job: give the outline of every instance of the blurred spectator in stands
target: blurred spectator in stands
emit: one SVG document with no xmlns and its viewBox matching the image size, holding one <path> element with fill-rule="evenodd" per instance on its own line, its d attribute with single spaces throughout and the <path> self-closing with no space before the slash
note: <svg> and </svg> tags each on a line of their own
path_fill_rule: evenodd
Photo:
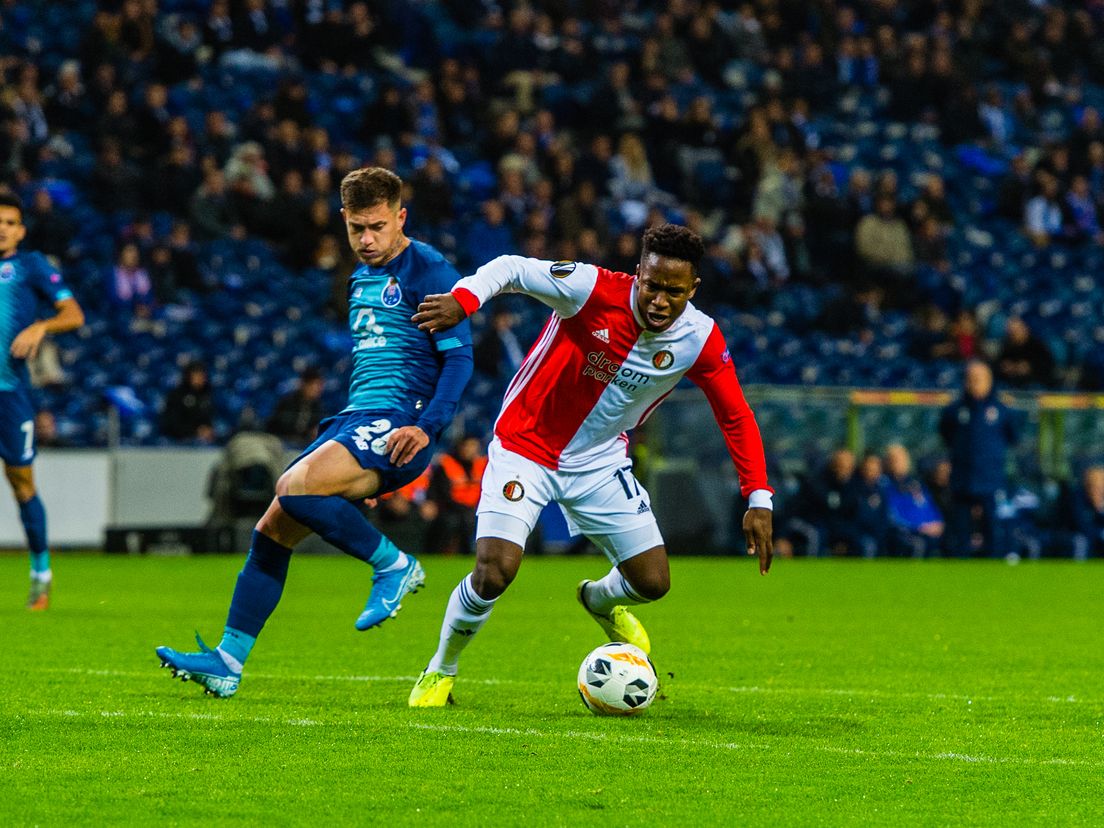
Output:
<svg viewBox="0 0 1104 828">
<path fill-rule="evenodd" d="M 56 208 L 54 201 L 48 189 L 43 187 L 35 190 L 29 209 L 25 211 L 24 222 L 27 228 L 25 246 L 60 259 L 65 259 L 79 241 L 76 231 L 76 225 L 67 215 Z"/>
<path fill-rule="evenodd" d="M 1026 207 L 1032 184 L 1032 173 L 1028 157 L 1023 151 L 1013 157 L 1009 172 L 1001 179 L 996 196 L 996 210 L 1001 217 L 1019 222 L 1024 220 Z"/>
<path fill-rule="evenodd" d="M 992 369 L 981 360 L 971 360 L 965 367 L 963 395 L 942 411 L 939 427 L 941 436 L 950 453 L 951 470 L 950 485 L 952 508 L 947 515 L 949 529 L 946 550 L 951 555 L 969 557 L 976 550 L 973 541 L 975 524 L 979 527 L 982 541 L 977 551 L 986 556 L 1002 556 L 1009 551 L 1004 527 L 998 509 L 1008 498 L 1006 467 L 1008 452 L 1019 438 L 1018 417 L 1000 401 L 994 390 Z"/>
<path fill-rule="evenodd" d="M 153 207 L 180 217 L 187 215 L 192 197 L 201 182 L 201 174 L 195 163 L 194 150 L 189 145 L 174 145 L 156 167 L 157 185 L 153 190 Z"/>
<path fill-rule="evenodd" d="M 113 140 L 104 142 L 95 167 L 92 172 L 90 194 L 95 204 L 107 212 L 125 211 L 136 212 L 142 209 L 145 200 L 144 185 L 140 172 L 129 162 L 124 159 L 119 144 Z"/>
<path fill-rule="evenodd" d="M 609 228 L 602 205 L 598 197 L 597 189 L 592 181 L 581 181 L 573 191 L 561 198 L 556 208 L 554 219 L 554 228 L 557 236 L 562 239 L 576 239 L 586 230 L 594 230 L 601 240 L 609 237 Z"/>
<path fill-rule="evenodd" d="M 247 141 L 235 147 L 224 169 L 227 181 L 231 183 L 241 180 L 248 181 L 252 197 L 260 201 L 268 201 L 275 195 L 276 189 L 268 173 L 268 167 L 262 145 L 254 141 Z"/>
<path fill-rule="evenodd" d="M 885 465 L 886 477 L 885 494 L 888 518 L 890 526 L 887 542 L 889 553 L 894 556 L 927 557 L 938 553 L 945 528 L 943 518 L 926 488 L 913 472 L 911 456 L 902 444 L 892 444 L 885 449 Z"/>
<path fill-rule="evenodd" d="M 481 484 L 487 461 L 483 454 L 479 438 L 473 435 L 464 435 L 454 443 L 450 450 L 437 456 L 429 484 L 429 497 L 437 506 L 438 514 L 427 529 L 426 546 L 429 551 L 446 554 L 470 554 L 473 550 L 475 527 L 475 514 L 481 491 Z"/>
<path fill-rule="evenodd" d="M 299 376 L 297 386 L 291 391 L 279 398 L 274 409 L 265 426 L 266 431 L 279 437 L 286 443 L 298 447 L 306 446 L 316 437 L 318 424 L 322 417 L 322 397 L 325 385 L 323 376 L 317 368 L 310 367 L 303 370 Z"/>
<path fill-rule="evenodd" d="M 442 162 L 436 155 L 429 155 L 422 166 L 414 175 L 411 181 L 414 194 L 413 202 L 416 206 L 419 219 L 436 226 L 450 222 L 455 218 L 452 187 Z"/>
<path fill-rule="evenodd" d="M 610 194 L 619 201 L 637 201 L 646 207 L 657 200 L 666 200 L 666 196 L 659 193 L 656 187 L 651 167 L 646 154 L 644 143 L 636 133 L 625 133 L 619 140 L 617 152 L 610 161 L 612 176 L 609 182 Z"/>
<path fill-rule="evenodd" d="M 1053 355 L 1045 342 L 1034 334 L 1024 320 L 1018 317 L 1011 317 L 1006 322 L 1005 333 L 996 362 L 996 375 L 1003 382 L 1015 387 L 1048 386 L 1054 379 L 1055 366 Z"/>
<path fill-rule="evenodd" d="M 930 174 L 925 177 L 922 191 L 914 203 L 914 206 L 920 205 L 924 208 L 923 215 L 935 218 L 941 227 L 949 229 L 954 224 L 954 215 L 947 200 L 944 178 L 936 174 Z"/>
<path fill-rule="evenodd" d="M 66 60 L 59 66 L 55 84 L 47 88 L 45 114 L 52 129 L 62 131 L 78 130 L 86 126 L 90 111 L 90 104 L 81 77 L 81 66 L 78 60 Z"/>
<path fill-rule="evenodd" d="M 634 274 L 640 255 L 639 245 L 640 233 L 622 232 L 614 240 L 612 248 L 607 259 L 609 268 L 615 272 Z"/>
<path fill-rule="evenodd" d="M 854 529 L 864 557 L 872 557 L 885 550 L 889 528 L 889 524 L 882 459 L 875 453 L 869 453 L 864 456 L 852 481 L 854 492 L 853 496 L 856 508 Z"/>
<path fill-rule="evenodd" d="M 978 114 L 984 127 L 990 142 L 990 147 L 999 154 L 1003 154 L 1014 139 L 1015 129 L 1015 122 L 1005 101 L 1003 93 L 998 85 L 994 84 L 987 89 L 978 109 Z M 1018 211 L 1016 217 L 1020 216 Z"/>
<path fill-rule="evenodd" d="M 227 191 L 224 174 L 219 168 L 210 168 L 204 175 L 203 182 L 192 197 L 189 209 L 189 215 L 200 239 L 211 240 L 233 235 L 239 238 L 244 237 L 245 231 L 238 220 Z"/>
<path fill-rule="evenodd" d="M 931 215 L 926 215 L 918 224 L 912 241 L 916 261 L 920 264 L 935 268 L 945 272 L 949 269 L 950 265 L 948 255 L 946 231 L 937 218 Z"/>
<path fill-rule="evenodd" d="M 881 282 L 887 290 L 887 296 L 893 299 L 893 304 L 897 304 L 914 263 L 914 257 L 908 225 L 898 216 L 896 203 L 892 197 L 882 195 L 875 200 L 875 212 L 864 217 L 860 220 L 855 232 L 855 247 L 858 258 L 866 270 L 867 278 Z"/>
<path fill-rule="evenodd" d="M 933 500 L 942 515 L 948 516 L 952 515 L 953 503 L 953 497 L 951 487 L 952 466 L 950 460 L 944 457 L 939 457 L 926 464 L 926 470 L 923 476 L 923 482 L 928 488 Z"/>
<path fill-rule="evenodd" d="M 185 221 L 176 221 L 171 228 L 167 243 L 175 286 L 196 292 L 204 292 L 210 288 L 204 282 L 200 270 L 190 224 Z"/>
<path fill-rule="evenodd" d="M 775 223 L 769 215 L 757 215 L 753 223 L 746 228 L 745 232 L 749 246 L 756 245 L 761 253 L 763 262 L 769 273 L 772 287 L 784 282 L 790 278 L 790 266 L 788 261 L 785 242 Z"/>
<path fill-rule="evenodd" d="M 1063 216 L 1059 193 L 1059 182 L 1055 176 L 1045 171 L 1040 171 L 1036 173 L 1039 192 L 1027 202 L 1024 212 L 1024 231 L 1036 246 L 1045 247 L 1057 238 L 1061 237 L 1063 229 Z"/>
<path fill-rule="evenodd" d="M 813 525 L 817 542 L 815 547 L 811 544 L 807 553 L 811 556 L 825 554 L 837 555 L 862 554 L 866 551 L 856 531 L 857 504 L 855 488 L 853 484 L 856 464 L 854 454 L 846 449 L 839 449 L 833 452 L 824 468 L 806 482 L 803 493 L 799 497 L 803 507 L 802 516 Z"/>
<path fill-rule="evenodd" d="M 222 109 L 214 109 L 206 112 L 204 116 L 204 127 L 198 138 L 197 144 L 202 155 L 213 158 L 216 164 L 222 168 L 229 160 L 237 143 L 237 128 Z"/>
<path fill-rule="evenodd" d="M 518 316 L 506 304 L 496 304 L 492 309 L 491 319 L 477 339 L 473 351 L 474 367 L 488 377 L 501 379 L 513 376 L 523 361 L 525 353 L 517 337 L 514 329 L 519 321 Z"/>
<path fill-rule="evenodd" d="M 467 253 L 467 258 L 460 262 L 471 271 L 498 255 L 514 252 L 516 245 L 510 228 L 506 222 L 506 212 L 501 202 L 496 199 L 489 199 L 481 204 L 481 215 L 472 222 L 465 234 L 463 248 Z"/>
<path fill-rule="evenodd" d="M 1066 236 L 1073 242 L 1091 242 L 1099 245 L 1104 243 L 1104 234 L 1102 230 L 1097 206 L 1086 177 L 1082 175 L 1077 175 L 1072 178 L 1070 189 L 1065 196 L 1065 212 L 1068 217 Z"/>
<path fill-rule="evenodd" d="M 127 138 L 131 154 L 138 162 L 151 163 L 163 154 L 166 149 L 166 130 L 171 116 L 168 109 L 168 90 L 163 83 L 150 83 L 146 86 L 141 104 L 135 107 L 133 115 L 134 127 L 132 132 Z"/>
<path fill-rule="evenodd" d="M 1090 147 L 1093 143 L 1104 142 L 1104 122 L 1101 118 L 1099 111 L 1093 106 L 1086 106 L 1081 112 L 1077 127 L 1073 131 L 1068 140 L 1070 154 L 1078 164 L 1083 164 L 1088 157 Z"/>
<path fill-rule="evenodd" d="M 1104 557 L 1104 466 L 1094 465 L 1085 469 L 1082 476 L 1081 486 L 1073 495 L 1072 510 L 1074 536 L 1073 556 L 1080 560 L 1089 557 Z"/>
<path fill-rule="evenodd" d="M 882 322 L 885 297 L 884 289 L 876 284 L 862 284 L 852 291 L 848 291 L 825 306 L 817 322 L 818 326 L 838 336 L 846 336 L 857 335 L 860 341 L 866 343 L 873 341 L 876 331 Z"/>
<path fill-rule="evenodd" d="M 152 282 L 148 271 L 142 264 L 140 249 L 136 243 L 129 242 L 121 246 L 113 272 L 112 298 L 117 305 L 127 309 L 134 317 L 143 318 L 151 317 L 155 300 Z"/>
<path fill-rule="evenodd" d="M 172 439 L 210 443 L 215 441 L 214 420 L 214 402 L 206 368 L 202 362 L 193 361 L 185 367 L 178 385 L 167 394 L 161 416 L 161 432 Z"/>
<path fill-rule="evenodd" d="M 856 167 L 851 170 L 846 197 L 847 212 L 849 217 L 849 224 L 852 231 L 857 227 L 862 218 L 872 213 L 875 207 L 871 176 L 869 172 L 862 168 Z"/>
<path fill-rule="evenodd" d="M 198 74 L 200 57 L 205 55 L 201 50 L 203 46 L 202 34 L 196 22 L 187 15 L 181 14 L 167 14 L 162 18 L 157 46 L 157 75 L 165 83 L 171 85 L 189 80 Z"/>
</svg>

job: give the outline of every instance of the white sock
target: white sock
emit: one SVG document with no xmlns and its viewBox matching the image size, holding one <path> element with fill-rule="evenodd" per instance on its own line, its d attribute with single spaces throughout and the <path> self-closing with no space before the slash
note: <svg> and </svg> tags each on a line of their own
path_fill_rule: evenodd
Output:
<svg viewBox="0 0 1104 828">
<path fill-rule="evenodd" d="M 427 672 L 442 672 L 448 675 L 455 675 L 458 667 L 458 660 L 463 650 L 486 621 L 494 605 L 494 600 L 481 599 L 472 586 L 470 574 L 459 583 L 450 596 L 441 630 L 438 649 L 426 668 Z"/>
<path fill-rule="evenodd" d="M 409 559 L 405 552 L 400 551 L 397 559 L 393 564 L 382 569 L 379 571 L 386 572 L 405 568 L 408 564 Z"/>
<path fill-rule="evenodd" d="M 586 607 L 594 613 L 608 617 L 615 607 L 621 605 L 636 605 L 650 602 L 634 592 L 620 571 L 615 566 L 606 576 L 599 580 L 591 582 L 584 588 L 583 597 Z"/>
<path fill-rule="evenodd" d="M 52 582 L 52 570 L 50 569 L 38 571 L 31 570 L 30 575 L 31 579 L 45 583 Z"/>
</svg>

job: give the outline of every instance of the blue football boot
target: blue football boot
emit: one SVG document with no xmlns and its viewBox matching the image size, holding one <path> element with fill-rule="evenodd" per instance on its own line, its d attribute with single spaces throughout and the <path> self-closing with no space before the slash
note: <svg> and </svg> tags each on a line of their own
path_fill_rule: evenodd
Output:
<svg viewBox="0 0 1104 828">
<path fill-rule="evenodd" d="M 425 575 L 423 567 L 413 556 L 408 556 L 408 563 L 405 568 L 386 571 L 377 571 L 373 577 L 373 586 L 363 611 L 355 622 L 356 629 L 363 631 L 378 626 L 386 620 L 396 615 L 401 608 L 401 600 L 407 593 L 415 593 L 425 584 Z"/>
<path fill-rule="evenodd" d="M 196 633 L 196 640 L 201 652 L 191 653 L 180 652 L 165 646 L 156 647 L 156 653 L 161 662 L 161 666 L 171 668 L 173 677 L 186 681 L 191 680 L 204 687 L 206 694 L 228 699 L 236 693 L 241 679 L 241 673 L 233 670 L 226 664 L 219 652 L 210 649 Z"/>
</svg>

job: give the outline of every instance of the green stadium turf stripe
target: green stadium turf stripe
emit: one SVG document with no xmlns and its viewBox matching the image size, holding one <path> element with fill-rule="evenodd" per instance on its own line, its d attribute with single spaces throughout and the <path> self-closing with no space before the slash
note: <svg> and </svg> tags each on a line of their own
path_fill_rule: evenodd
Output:
<svg viewBox="0 0 1104 828">
<path fill-rule="evenodd" d="M 410 723 L 411 728 L 425 731 L 463 733 L 475 735 L 502 735 L 558 739 L 562 738 L 615 743 L 651 743 L 668 745 L 677 744 L 692 748 L 704 748 L 716 750 L 754 750 L 791 752 L 788 745 L 745 744 L 697 739 L 677 739 L 569 730 L 546 731 L 530 728 L 525 729 L 504 727 L 450 725 Z M 917 752 L 865 750 L 824 745 L 807 745 L 804 749 L 820 752 L 876 759 L 916 759 L 926 761 L 949 761 L 973 764 L 1042 766 L 1073 766 L 1099 770 L 1104 768 L 1104 763 L 1055 757 L 1044 759 L 974 755 L 950 752 L 928 754 Z"/>
</svg>

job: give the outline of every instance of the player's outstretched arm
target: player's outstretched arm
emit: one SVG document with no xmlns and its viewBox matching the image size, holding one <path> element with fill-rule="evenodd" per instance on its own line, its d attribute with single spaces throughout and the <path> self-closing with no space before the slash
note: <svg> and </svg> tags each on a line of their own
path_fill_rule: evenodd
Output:
<svg viewBox="0 0 1104 828">
<path fill-rule="evenodd" d="M 765 575 L 769 572 L 773 555 L 773 514 L 771 510 L 762 508 L 749 508 L 743 518 L 743 528 L 747 545 L 747 555 L 758 555 L 760 574 Z"/>
<path fill-rule="evenodd" d="M 431 334 L 450 329 L 464 320 L 467 316 L 465 309 L 452 293 L 427 295 L 418 306 L 418 311 L 412 318 L 412 322 L 421 330 Z"/>
<path fill-rule="evenodd" d="M 84 313 L 74 298 L 65 298 L 56 303 L 57 314 L 47 319 L 36 321 L 19 332 L 13 340 L 10 349 L 11 355 L 18 359 L 29 359 L 35 356 L 46 334 L 68 332 L 84 325 Z"/>
</svg>

